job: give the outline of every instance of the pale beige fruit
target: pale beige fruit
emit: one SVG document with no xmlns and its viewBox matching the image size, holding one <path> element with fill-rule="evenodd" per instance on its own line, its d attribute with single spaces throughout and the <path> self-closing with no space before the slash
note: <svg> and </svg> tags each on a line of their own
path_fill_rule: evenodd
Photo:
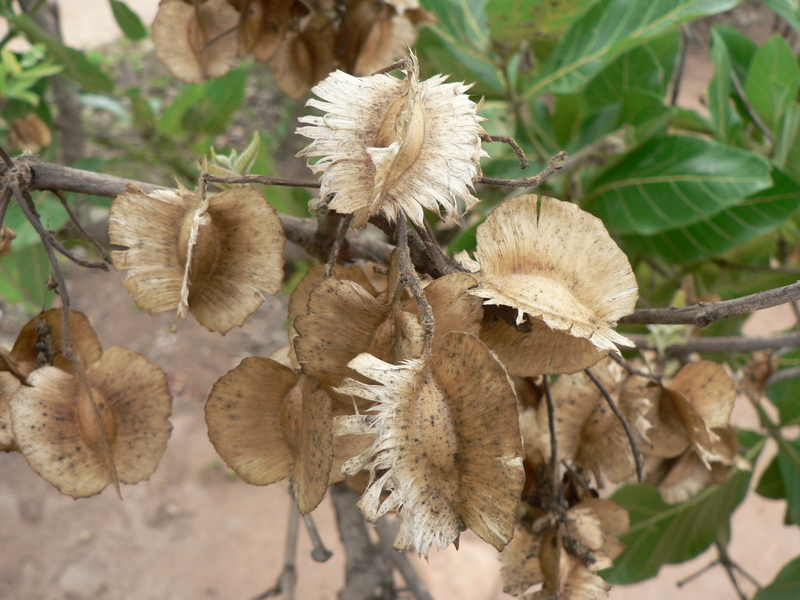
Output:
<svg viewBox="0 0 800 600">
<path fill-rule="evenodd" d="M 267 485 L 291 476 L 296 502 L 303 515 L 312 511 L 322 499 L 328 486 L 333 458 L 333 443 L 331 431 L 331 399 L 315 382 L 269 359 L 251 356 L 215 383 L 205 407 L 209 437 L 223 460 L 246 482 L 256 485 Z"/>
<path fill-rule="evenodd" d="M 9 357 L 18 371 L 27 376 L 34 370 L 41 367 L 51 365 L 71 374 L 75 373 L 73 364 L 64 353 L 62 345 L 63 335 L 63 311 L 59 307 L 42 312 L 23 326 L 11 351 Z M 102 347 L 86 316 L 79 311 L 69 310 L 69 328 L 73 354 L 79 366 L 84 370 L 102 357 Z M 0 372 L 7 369 L 6 364 L 0 360 Z"/>
<path fill-rule="evenodd" d="M 0 372 L 0 451 L 9 452 L 18 450 L 13 433 L 10 401 L 13 396 L 19 389 L 22 384 L 19 379 L 9 372 Z"/>
<path fill-rule="evenodd" d="M 382 385 L 368 385 L 348 378 L 337 391 L 376 402 L 373 420 L 358 416 L 336 418 L 334 429 L 336 434 L 374 433 L 377 439 L 365 452 L 345 463 L 341 469 L 348 475 L 366 468 L 370 473 L 370 483 L 357 505 L 370 523 L 390 511 L 399 511 L 400 526 L 394 542 L 395 549 L 408 550 L 413 546 L 417 552 L 427 556 L 432 545 L 444 548 L 458 541 L 460 532 L 468 528 L 499 550 L 509 542 L 513 534 L 515 512 L 523 485 L 522 449 L 513 387 L 502 366 L 475 336 L 452 332 L 426 362 L 422 359 L 409 360 L 400 365 L 392 365 L 363 353 L 350 362 L 350 368 Z"/>
<path fill-rule="evenodd" d="M 130 184 L 127 191 L 119 195 L 112 204 L 109 220 L 109 236 L 112 244 L 127 247 L 127 251 L 113 251 L 112 258 L 117 269 L 129 269 L 123 283 L 138 305 L 151 313 L 189 309 L 204 327 L 224 334 L 235 326 L 241 326 L 264 300 L 263 290 L 273 295 L 280 289 L 283 277 L 283 253 L 285 238 L 280 219 L 275 211 L 258 192 L 248 187 L 236 187 L 208 197 L 202 202 L 196 193 L 185 190 L 161 190 L 148 194 Z"/>
<path fill-rule="evenodd" d="M 295 0 L 245 0 L 242 7 L 238 30 L 239 52 L 241 56 L 250 54 L 259 61 L 269 61 L 277 50 L 283 38 L 290 30 L 293 5 L 298 4 Z"/>
<path fill-rule="evenodd" d="M 152 28 L 152 34 L 157 56 L 169 69 L 174 76 L 187 83 L 199 83 L 208 78 L 220 77 L 229 71 L 237 55 L 238 41 L 235 32 L 239 19 L 239 12 L 225 0 L 200 0 L 196 3 L 187 3 L 181 0 L 162 0 Z"/>
<path fill-rule="evenodd" d="M 609 567 L 624 548 L 616 538 L 628 528 L 629 520 L 627 511 L 609 500 L 593 498 L 579 503 L 568 510 L 562 519 L 540 519 L 537 528 L 518 527 L 512 541 L 501 554 L 504 591 L 525 600 L 543 600 L 551 598 L 562 600 L 596 600 L 604 597 L 610 586 L 594 572 Z M 534 592 L 526 590 L 542 582 L 544 587 Z"/>
<path fill-rule="evenodd" d="M 14 231 L 7 225 L 3 224 L 2 228 L 0 228 L 0 258 L 6 256 L 11 250 L 13 240 L 17 237 Z"/>
<path fill-rule="evenodd" d="M 141 355 L 121 347 L 113 347 L 104 353 L 101 359 L 87 369 L 86 375 L 90 388 L 86 388 L 79 378 L 57 368 L 48 366 L 35 370 L 28 379 L 30 387 L 21 387 L 11 400 L 13 430 L 18 447 L 34 470 L 65 494 L 78 498 L 97 494 L 114 480 L 108 467 L 105 446 L 112 452 L 110 457 L 120 482 L 134 484 L 151 477 L 164 451 L 171 431 L 169 420 L 172 398 L 167 385 L 165 372 Z M 96 421 L 92 401 L 97 407 L 102 422 Z"/>
<path fill-rule="evenodd" d="M 477 114 L 478 106 L 465 94 L 469 87 L 459 83 L 445 84 L 443 75 L 420 82 L 417 60 L 412 54 L 405 69 L 406 78 L 401 80 L 386 74 L 358 78 L 340 71 L 334 72 L 311 91 L 322 100 L 310 99 L 306 105 L 321 110 L 325 115 L 301 117 L 300 121 L 310 126 L 297 128 L 297 133 L 315 140 L 297 156 L 322 157 L 309 167 L 316 173 L 322 173 L 320 197 L 336 194 L 328 207 L 340 214 L 355 214 L 354 227 L 364 226 L 372 216 L 381 214 L 394 223 L 404 214 L 420 227 L 423 223 L 423 208 L 436 212 L 447 222 L 456 222 L 460 214 L 459 201 L 467 211 L 479 201 L 469 191 L 481 175 L 480 158 L 485 155 L 481 147 L 482 128 Z"/>
<path fill-rule="evenodd" d="M 302 97 L 307 91 L 330 73 L 334 68 L 335 34 L 332 21 L 324 15 L 319 14 L 300 32 L 289 31 L 283 37 L 279 46 L 270 60 L 269 65 L 275 82 L 281 90 L 289 96 L 296 99 Z"/>
<path fill-rule="evenodd" d="M 524 195 L 507 200 L 493 210 L 477 231 L 477 258 L 481 269 L 475 275 L 481 283 L 469 292 L 484 299 L 486 304 L 509 306 L 517 311 L 516 324 L 521 325 L 527 318 L 539 320 L 560 337 L 552 341 L 541 340 L 548 333 L 539 326 L 530 335 L 527 346 L 549 352 L 536 360 L 543 372 L 556 372 L 552 366 L 566 367 L 572 372 L 591 366 L 610 351 L 618 352 L 617 345 L 633 345 L 629 340 L 615 331 L 616 322 L 622 317 L 633 312 L 638 295 L 636 281 L 626 256 L 611 238 L 600 220 L 572 204 L 547 197 Z M 563 344 L 563 334 L 591 342 L 595 349 L 593 354 L 585 344 Z M 515 340 L 512 347 L 526 356 L 532 356 L 534 352 L 525 352 L 525 340 Z M 570 361 L 570 355 L 583 357 L 581 362 Z M 489 335 L 490 340 L 501 339 L 499 335 Z M 511 348 L 501 350 L 508 355 Z"/>
</svg>

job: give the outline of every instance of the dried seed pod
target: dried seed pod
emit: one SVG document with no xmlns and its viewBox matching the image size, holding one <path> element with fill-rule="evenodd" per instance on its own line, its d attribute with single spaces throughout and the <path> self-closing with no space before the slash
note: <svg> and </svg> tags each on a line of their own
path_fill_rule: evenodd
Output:
<svg viewBox="0 0 800 600">
<path fill-rule="evenodd" d="M 76 498 L 90 496 L 101 492 L 112 480 L 105 461 L 103 431 L 120 481 L 131 484 L 148 479 L 155 469 L 165 449 L 171 430 L 169 419 L 172 399 L 164 372 L 141 355 L 121 347 L 113 347 L 104 353 L 101 359 L 87 369 L 86 375 L 90 388 L 86 388 L 79 378 L 54 367 L 42 367 L 29 376 L 30 387 L 23 386 L 11 399 L 13 431 L 18 447 L 34 470 L 64 493 Z M 103 426 L 96 421 L 92 401 L 97 406 Z"/>
<path fill-rule="evenodd" d="M 223 460 L 247 482 L 256 485 L 267 485 L 291 476 L 298 508 L 305 514 L 312 511 L 322 499 L 328 486 L 333 458 L 333 443 L 331 431 L 331 399 L 315 382 L 269 359 L 251 356 L 215 383 L 206 405 L 206 417 L 210 439 Z"/>
<path fill-rule="evenodd" d="M 510 344 L 497 346 L 501 353 L 508 354 L 513 350 L 524 353 L 539 366 L 540 373 L 524 372 L 528 376 L 556 372 L 555 365 L 572 373 L 592 365 L 610 351 L 618 352 L 616 344 L 633 345 L 614 330 L 617 320 L 633 311 L 638 296 L 636 281 L 627 258 L 612 239 L 599 219 L 571 204 L 551 198 L 526 195 L 509 199 L 493 210 L 477 231 L 477 258 L 481 268 L 476 275 L 481 284 L 469 292 L 485 299 L 485 303 L 511 307 L 517 311 L 516 325 L 521 325 L 527 318 L 539 320 L 558 335 L 553 341 L 546 339 L 547 332 L 540 327 L 523 340 L 513 339 Z M 489 331 L 486 337 L 495 342 L 503 338 Z M 585 341 L 590 342 L 596 350 L 592 356 Z M 569 343 L 564 333 L 579 341 Z"/>
<path fill-rule="evenodd" d="M 111 253 L 115 266 L 120 269 L 130 269 L 123 283 L 138 305 L 153 314 L 187 306 L 201 324 L 210 330 L 225 334 L 233 327 L 242 325 L 264 300 L 261 289 L 273 294 L 279 290 L 283 279 L 283 251 L 285 240 L 280 219 L 274 209 L 254 190 L 248 187 L 236 187 L 206 198 L 207 203 L 201 202 L 197 194 L 184 190 L 162 190 L 147 194 L 130 184 L 128 190 L 117 197 L 112 205 L 109 220 L 110 243 L 129 248 Z"/>
<path fill-rule="evenodd" d="M 301 97 L 313 86 L 333 71 L 335 34 L 331 20 L 320 13 L 302 32 L 287 32 L 283 37 L 279 46 L 269 63 L 275 82 L 281 90 L 289 96 L 296 99 Z"/>
<path fill-rule="evenodd" d="M 606 595 L 610 585 L 597 575 L 596 571 L 610 567 L 613 560 L 623 551 L 623 546 L 616 538 L 628 528 L 629 518 L 627 511 L 611 501 L 594 498 L 582 502 L 569 509 L 563 519 L 553 519 L 533 531 L 524 527 L 518 528 L 511 543 L 501 553 L 502 567 L 501 571 L 505 592 L 517 596 L 521 596 L 521 600 L 539 600 L 556 597 L 560 600 L 598 600 Z M 540 591 L 525 593 L 529 588 L 540 583 L 544 584 Z"/>
<path fill-rule="evenodd" d="M 48 365 L 56 367 L 71 374 L 75 373 L 73 364 L 64 353 L 62 348 L 63 330 L 63 311 L 59 308 L 43 311 L 23 326 L 9 356 L 17 370 L 26 376 L 34 370 Z M 78 311 L 70 310 L 69 317 L 70 340 L 72 344 L 72 352 L 83 371 L 102 357 L 102 347 L 86 316 Z M 6 364 L 0 360 L 0 371 L 8 370 Z"/>
<path fill-rule="evenodd" d="M 0 230 L 0 258 L 6 256 L 11 250 L 13 240 L 17 237 L 15 233 L 8 225 L 4 224 Z"/>
<path fill-rule="evenodd" d="M 437 212 L 447 222 L 455 222 L 459 215 L 458 203 L 460 198 L 468 211 L 479 201 L 469 191 L 481 175 L 479 160 L 483 155 L 480 136 L 484 133 L 476 110 L 480 108 L 465 95 L 469 87 L 460 83 L 444 84 L 445 77 L 439 75 L 420 83 L 417 59 L 412 55 L 405 70 L 406 78 L 402 80 L 383 74 L 357 78 L 337 70 L 312 90 L 323 101 L 312 99 L 306 104 L 324 111 L 325 115 L 301 117 L 300 121 L 310 126 L 297 128 L 297 133 L 315 140 L 297 156 L 323 157 L 309 168 L 316 173 L 322 173 L 320 198 L 335 193 L 329 207 L 342 214 L 355 214 L 354 227 L 364 226 L 371 217 L 380 213 L 394 223 L 402 212 L 418 225 L 423 226 L 423 208 Z"/>
<path fill-rule="evenodd" d="M 234 33 L 239 22 L 239 12 L 225 0 L 206 0 L 188 4 L 182 0 L 162 0 L 152 28 L 152 35 L 158 57 L 169 69 L 174 76 L 187 83 L 199 83 L 208 78 L 220 77 L 229 71 L 237 55 L 238 45 L 237 37 Z"/>
<path fill-rule="evenodd" d="M 240 57 L 250 54 L 258 60 L 266 62 L 272 58 L 284 37 L 290 29 L 294 5 L 299 4 L 296 0 L 245 0 L 242 7 L 238 30 L 239 50 Z"/>
<path fill-rule="evenodd" d="M 18 450 L 13 433 L 11 413 L 10 401 L 13 396 L 19 389 L 22 384 L 19 379 L 9 372 L 0 372 L 0 451 L 9 452 Z"/>
<path fill-rule="evenodd" d="M 395 549 L 407 550 L 413 545 L 420 554 L 427 555 L 433 543 L 442 548 L 457 542 L 461 531 L 468 527 L 499 550 L 509 542 L 513 533 L 514 515 L 523 485 L 522 450 L 514 391 L 503 367 L 475 336 L 452 332 L 430 358 L 405 361 L 402 365 L 392 365 L 363 353 L 350 362 L 350 368 L 383 385 L 368 385 L 348 378 L 337 391 L 367 399 L 377 403 L 371 410 L 377 415 L 369 423 L 361 416 L 336 418 L 335 433 L 376 433 L 376 441 L 365 452 L 345 463 L 341 470 L 348 475 L 366 468 L 370 473 L 370 482 L 358 505 L 367 520 L 374 521 L 392 509 L 399 511 L 400 527 L 394 542 Z"/>
</svg>

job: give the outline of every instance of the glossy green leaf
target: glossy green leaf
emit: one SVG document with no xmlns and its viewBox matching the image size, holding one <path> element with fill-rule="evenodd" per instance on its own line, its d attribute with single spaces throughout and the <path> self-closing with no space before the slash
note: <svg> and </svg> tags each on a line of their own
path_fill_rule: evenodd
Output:
<svg viewBox="0 0 800 600">
<path fill-rule="evenodd" d="M 10 21 L 12 26 L 27 36 L 32 42 L 45 44 L 50 56 L 64 67 L 63 75 L 79 84 L 85 91 L 94 93 L 107 94 L 113 91 L 114 85 L 111 79 L 94 64 L 88 60 L 82 52 L 66 46 L 53 37 L 46 33 L 25 14 L 11 16 Z"/>
<path fill-rule="evenodd" d="M 598 176 L 584 198 L 583 207 L 603 219 L 610 231 L 615 234 L 648 235 L 696 223 L 738 203 L 743 199 L 771 185 L 769 163 L 762 157 L 746 151 L 698 138 L 678 136 L 671 136 L 654 139 L 633 151 L 625 158 Z"/>
<path fill-rule="evenodd" d="M 612 496 L 613 500 L 629 511 L 631 522 L 630 529 L 619 538 L 626 546 L 625 551 L 616 559 L 613 567 L 603 573 L 604 578 L 613 584 L 625 584 L 634 583 L 655 576 L 663 564 L 683 562 L 701 553 L 716 539 L 719 532 L 729 525 L 730 516 L 746 495 L 752 473 L 748 471 L 736 471 L 726 483 L 709 487 L 691 499 L 679 504 L 670 505 L 663 502 L 656 488 L 648 484 L 623 487 Z M 763 439 L 745 457 L 753 464 L 763 446 Z"/>
<path fill-rule="evenodd" d="M 771 583 L 765 587 L 762 588 L 754 595 L 753 600 L 797 600 L 800 596 L 800 556 L 786 564 Z"/>
<path fill-rule="evenodd" d="M 505 89 L 493 62 L 487 17 L 485 12 L 486 0 L 423 0 L 422 5 L 438 17 L 438 22 L 424 29 L 417 46 L 423 57 L 432 57 L 437 67 L 444 66 L 452 60 L 453 67 L 439 72 L 452 73 L 458 77 L 477 83 L 475 91 L 479 93 L 489 92 L 493 95 L 503 95 Z M 442 56 L 442 49 L 448 56 Z"/>
<path fill-rule="evenodd" d="M 758 236 L 773 231 L 800 208 L 800 185 L 779 171 L 773 171 L 774 186 L 754 195 L 741 204 L 724 210 L 699 222 L 649 236 L 623 236 L 625 244 L 643 254 L 657 255 L 674 264 L 680 264 L 718 255 L 734 248 Z"/>
<path fill-rule="evenodd" d="M 725 45 L 731 60 L 732 67 L 741 82 L 745 81 L 748 70 L 753 57 L 758 48 L 754 42 L 739 30 L 721 24 L 717 24 L 713 26 L 713 31 Z"/>
<path fill-rule="evenodd" d="M 738 0 L 651 0 L 647 2 L 633 2 L 629 0 L 601 0 L 574 22 L 543 66 L 535 81 L 525 93 L 528 97 L 548 90 L 557 93 L 571 93 L 579 90 L 614 57 L 623 51 L 660 35 L 682 23 L 695 17 L 713 14 L 733 8 Z"/>
<path fill-rule="evenodd" d="M 727 46 L 717 31 L 712 30 L 712 38 L 711 57 L 716 72 L 709 85 L 708 98 L 708 105 L 711 121 L 715 129 L 716 139 L 724 142 L 728 142 L 735 127 L 741 125 L 741 119 L 735 111 L 731 101 L 732 84 L 731 77 L 732 62 Z"/>
<path fill-rule="evenodd" d="M 576 17 L 597 0 L 492 0 L 486 7 L 489 28 L 492 36 L 497 41 L 515 45 L 523 41 L 536 38 L 560 36 L 566 31 Z"/>
<path fill-rule="evenodd" d="M 137 14 L 124 2 L 120 0 L 109 0 L 114 18 L 126 37 L 132 40 L 139 40 L 144 39 L 147 35 L 147 29 Z"/>
<path fill-rule="evenodd" d="M 770 402 L 778 409 L 779 417 L 779 424 L 785 425 L 800 418 L 800 379 L 795 378 L 786 380 L 767 386 L 764 391 Z"/>
<path fill-rule="evenodd" d="M 752 106 L 764 120 L 771 129 L 777 124 L 789 106 L 795 102 L 800 86 L 800 68 L 789 44 L 779 35 L 775 35 L 756 51 L 751 62 L 744 87 L 747 98 Z"/>
<path fill-rule="evenodd" d="M 223 132 L 233 115 L 243 103 L 246 79 L 246 70 L 236 69 L 221 77 L 198 84 L 184 85 L 176 98 L 164 111 L 158 123 L 159 132 L 169 135 L 177 131 L 190 132 L 197 134 L 216 135 Z"/>
<path fill-rule="evenodd" d="M 777 456 L 776 455 L 762 474 L 755 491 L 763 497 L 770 499 L 777 500 L 784 499 L 786 496 Z"/>
<path fill-rule="evenodd" d="M 770 8 L 777 13 L 793 28 L 800 33 L 800 1 L 796 0 L 764 0 L 764 3 Z"/>
<path fill-rule="evenodd" d="M 797 460 L 800 455 L 800 440 L 787 441 L 779 446 L 779 453 L 777 458 L 785 495 L 787 502 L 787 511 L 788 515 L 794 523 L 800 523 L 800 470 L 797 464 Z"/>
</svg>

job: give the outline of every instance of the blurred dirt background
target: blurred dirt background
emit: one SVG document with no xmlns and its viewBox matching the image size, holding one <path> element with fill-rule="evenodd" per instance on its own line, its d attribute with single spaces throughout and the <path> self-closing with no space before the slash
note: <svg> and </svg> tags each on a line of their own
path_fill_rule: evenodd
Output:
<svg viewBox="0 0 800 600">
<path fill-rule="evenodd" d="M 34 473 L 20 454 L 0 455 L 0 549 L 0 600 L 248 600 L 272 586 L 281 570 L 289 497 L 283 486 L 251 487 L 231 476 L 207 439 L 202 407 L 213 383 L 247 355 L 265 356 L 285 343 L 286 297 L 270 298 L 244 326 L 223 337 L 206 331 L 189 318 L 175 335 L 168 333 L 173 315 L 150 316 L 135 307 L 121 284 L 122 274 L 82 271 L 70 265 L 66 271 L 74 308 L 86 312 L 105 348 L 119 344 L 144 354 L 167 372 L 174 397 L 171 440 L 158 469 L 149 481 L 123 488 L 123 502 L 109 489 L 94 498 L 77 501 L 62 495 Z M 730 555 L 762 583 L 768 583 L 787 560 L 800 553 L 798 529 L 782 527 L 785 505 L 750 494 L 734 518 Z M 502 594 L 496 551 L 473 536 L 465 535 L 460 548 L 432 554 L 429 563 L 415 560 L 436 599 L 491 600 L 510 598 Z M 656 580 L 611 591 L 611 600 L 630 600 L 637 598 L 725 600 L 736 597 L 722 568 L 716 567 L 679 589 L 675 584 L 716 558 L 711 551 L 685 564 L 664 567 Z M 313 513 L 326 543 L 335 556 L 324 565 L 312 562 L 307 534 L 301 530 L 298 598 L 302 600 L 332 600 L 342 586 L 344 559 L 332 510 L 327 500 Z M 60 0 L 62 24 L 67 44 L 93 49 L 119 36 L 107 0 Z M 683 105 L 700 107 L 711 72 L 701 26 L 691 50 L 680 96 Z M 753 3 L 734 20 L 762 41 L 772 30 L 772 16 L 760 2 Z M 755 316 L 748 325 L 749 334 L 773 332 L 794 322 L 790 309 L 782 307 Z M 0 345 L 10 346 L 25 317 L 11 311 L 0 316 Z M 151 23 L 157 9 L 157 0 L 127 0 L 145 21 Z M 734 417 L 738 425 L 755 426 L 753 411 L 740 401 Z M 774 450 L 768 448 L 759 463 L 762 470 Z"/>
</svg>

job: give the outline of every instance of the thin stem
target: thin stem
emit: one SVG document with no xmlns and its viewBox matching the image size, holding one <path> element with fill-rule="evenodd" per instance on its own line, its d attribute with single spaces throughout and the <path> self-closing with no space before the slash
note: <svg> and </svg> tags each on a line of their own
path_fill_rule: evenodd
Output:
<svg viewBox="0 0 800 600">
<path fill-rule="evenodd" d="M 372 72 L 370 75 L 375 75 L 388 73 L 400 69 L 407 69 L 411 67 L 409 58 L 405 58 Z"/>
<path fill-rule="evenodd" d="M 419 308 L 424 335 L 423 348 L 423 357 L 426 357 L 426 366 L 431 364 L 427 359 L 432 353 L 432 341 L 434 333 L 435 322 L 432 310 L 427 300 L 411 260 L 408 245 L 408 228 L 405 214 L 401 211 L 398 219 L 397 234 L 398 263 L 401 281 L 409 290 L 414 298 Z"/>
<path fill-rule="evenodd" d="M 743 264 L 739 263 L 733 263 L 724 259 L 715 259 L 711 262 L 721 267 L 734 269 L 738 271 L 761 272 L 780 274 L 800 275 L 800 269 L 788 267 L 775 267 Z"/>
<path fill-rule="evenodd" d="M 286 600 L 294 600 L 297 580 L 297 556 L 300 514 L 293 497 L 290 503 L 286 539 L 284 559 L 284 566 L 275 585 L 259 595 L 252 598 L 252 600 L 263 600 L 280 595 Z"/>
<path fill-rule="evenodd" d="M 558 467 L 558 447 L 555 422 L 555 410 L 550 388 L 549 379 L 549 375 L 545 374 L 543 377 L 543 383 L 548 414 L 548 425 L 550 434 L 551 448 L 551 458 L 550 463 L 552 496 L 554 497 L 559 486 Z"/>
<path fill-rule="evenodd" d="M 485 134 L 481 136 L 482 141 L 487 142 L 501 142 L 510 146 L 516 155 L 520 163 L 520 168 L 524 170 L 529 167 L 529 162 L 524 152 L 517 142 L 512 137 L 508 136 Z"/>
<path fill-rule="evenodd" d="M 732 560 L 728 554 L 726 549 L 718 540 L 715 543 L 719 558 L 719 562 L 723 567 L 733 586 L 739 596 L 740 600 L 748 600 L 747 596 L 740 587 L 733 570 L 739 568 Z"/>
<path fill-rule="evenodd" d="M 209 173 L 205 173 L 202 178 L 209 183 L 238 184 L 249 184 L 258 183 L 256 184 L 296 187 L 321 188 L 321 183 L 318 181 L 308 181 L 265 176 L 261 175 L 245 174 L 239 176 L 225 177 L 213 175 Z"/>
<path fill-rule="evenodd" d="M 642 371 L 635 368 L 623 358 L 614 352 L 609 352 L 608 356 L 629 373 L 629 374 L 659 381 L 661 380 L 662 376 L 649 372 Z"/>
<path fill-rule="evenodd" d="M 767 386 L 779 383 L 800 377 L 800 366 L 797 366 L 774 372 L 772 375 L 771 374 L 764 385 Z"/>
<path fill-rule="evenodd" d="M 87 230 L 83 226 L 77 218 L 63 193 L 59 190 L 53 190 L 52 192 L 59 200 L 69 216 L 71 221 L 81 234 L 89 240 L 96 248 L 106 263 L 112 264 L 110 257 L 100 242 Z"/>
<path fill-rule="evenodd" d="M 759 350 L 787 348 L 800 346 L 800 331 L 775 336 L 755 337 L 725 336 L 694 338 L 683 344 L 667 347 L 667 355 L 672 355 L 690 352 L 712 352 L 727 353 L 750 352 Z M 628 336 L 636 345 L 640 349 L 657 349 L 648 343 L 647 336 L 642 334 L 629 334 Z"/>
<path fill-rule="evenodd" d="M 686 27 L 682 27 L 680 31 L 681 35 L 681 47 L 678 62 L 673 79 L 673 86 L 670 98 L 670 106 L 677 106 L 682 80 L 685 68 L 686 59 L 688 52 L 688 37 Z"/>
<path fill-rule="evenodd" d="M 325 562 L 333 556 L 333 552 L 326 548 L 315 522 L 311 514 L 303 514 L 303 520 L 313 545 L 311 556 L 315 562 Z"/>
<path fill-rule="evenodd" d="M 4 223 L 5 217 L 8 207 L 9 207 L 12 194 L 11 189 L 6 185 L 0 193 L 0 228 Z"/>
<path fill-rule="evenodd" d="M 348 214 L 342 217 L 335 237 L 330 249 L 329 257 L 324 272 L 324 278 L 328 278 L 332 275 L 351 225 L 354 219 L 354 214 Z"/>
<path fill-rule="evenodd" d="M 15 165 L 13 160 L 4 147 L 0 146 L 0 158 L 6 165 L 9 169 L 13 169 Z"/>
<path fill-rule="evenodd" d="M 686 307 L 675 307 L 655 309 L 638 309 L 631 315 L 626 316 L 620 319 L 620 323 L 641 324 L 690 324 L 700 327 L 705 327 L 716 321 L 779 305 L 800 299 L 800 281 L 792 284 L 729 300 L 714 302 L 702 302 Z"/>
<path fill-rule="evenodd" d="M 239 23 L 229 29 L 222 32 L 216 36 L 212 38 L 197 50 L 200 54 L 209 47 L 224 37 L 233 33 L 239 28 Z"/>
<path fill-rule="evenodd" d="M 699 570 L 676 582 L 676 587 L 682 587 L 692 581 L 720 563 L 719 558 L 699 569 Z"/>
<path fill-rule="evenodd" d="M 568 155 L 565 151 L 561 151 L 552 158 L 550 163 L 547 168 L 537 175 L 528 178 L 518 179 L 501 179 L 482 177 L 478 183 L 508 187 L 527 188 L 534 188 L 540 185 L 547 179 L 562 168 L 562 163 L 567 159 Z"/>
<path fill-rule="evenodd" d="M 633 432 L 628 422 L 616 404 L 608 391 L 599 379 L 587 367 L 584 371 L 603 396 L 614 414 L 624 429 L 630 445 L 632 453 L 634 457 L 637 479 L 639 482 L 643 482 L 643 466 L 641 450 L 636 440 Z"/>
<path fill-rule="evenodd" d="M 427 587 L 409 560 L 407 554 L 396 551 L 391 545 L 399 527 L 399 521 L 390 521 L 386 518 L 381 518 L 374 523 L 374 527 L 378 535 L 378 545 L 389 559 L 393 566 L 400 574 L 409 590 L 417 600 L 434 600 Z"/>
<path fill-rule="evenodd" d="M 744 88 L 735 71 L 732 68 L 730 75 L 733 86 L 747 113 L 750 118 L 756 126 L 762 133 L 763 137 L 772 145 L 776 144 L 774 136 L 767 125 L 763 122 L 755 110 L 750 103 L 745 92 Z"/>
<path fill-rule="evenodd" d="M 441 276 L 455 271 L 448 263 L 446 258 L 436 240 L 435 235 L 429 223 L 425 218 L 424 223 L 424 229 L 417 228 L 417 230 L 430 258 L 439 272 L 431 275 L 437 276 Z"/>
</svg>

